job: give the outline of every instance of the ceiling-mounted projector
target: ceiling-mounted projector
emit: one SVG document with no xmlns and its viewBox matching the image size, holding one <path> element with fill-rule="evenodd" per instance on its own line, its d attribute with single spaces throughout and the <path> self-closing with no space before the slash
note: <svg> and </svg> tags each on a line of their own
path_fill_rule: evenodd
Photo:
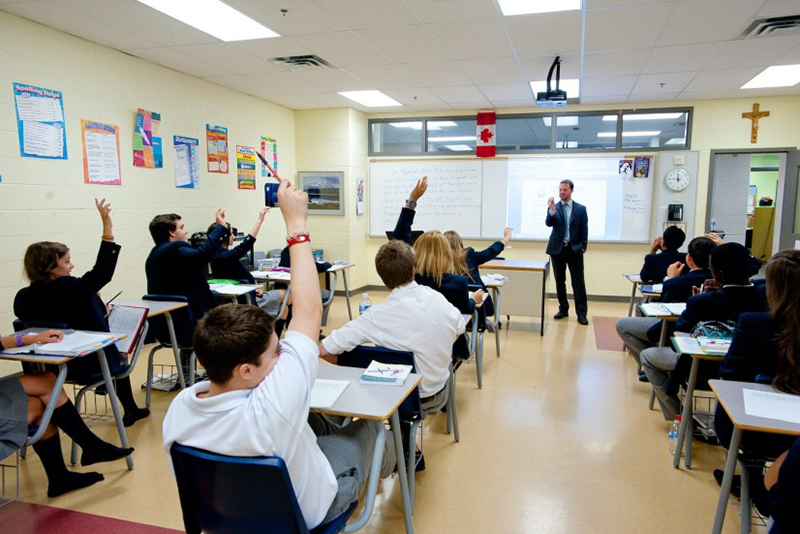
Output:
<svg viewBox="0 0 800 534">
<path fill-rule="evenodd" d="M 537 106 L 544 107 L 563 107 L 567 105 L 567 92 L 559 89 L 560 75 L 560 56 L 557 56 L 549 70 L 547 78 L 547 90 L 544 92 L 538 92 L 536 102 Z M 551 81 L 554 69 L 556 72 L 556 78 L 555 89 L 551 89 Z"/>
</svg>

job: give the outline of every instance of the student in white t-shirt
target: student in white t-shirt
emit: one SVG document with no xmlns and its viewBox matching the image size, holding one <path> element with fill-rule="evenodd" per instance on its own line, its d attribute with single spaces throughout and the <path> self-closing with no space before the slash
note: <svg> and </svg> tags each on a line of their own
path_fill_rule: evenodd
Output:
<svg viewBox="0 0 800 534">
<path fill-rule="evenodd" d="M 341 428 L 318 414 L 309 414 L 310 391 L 317 373 L 319 352 L 316 344 L 322 311 L 318 280 L 306 227 L 307 195 L 282 179 L 278 194 L 279 204 L 286 223 L 292 265 L 294 318 L 284 340 L 280 342 L 274 331 L 274 319 L 258 307 L 246 305 L 224 305 L 211 310 L 197 325 L 194 336 L 194 349 L 210 380 L 182 391 L 172 403 L 163 424 L 164 449 L 168 451 L 176 443 L 234 456 L 280 456 L 286 462 L 296 497 L 308 527 L 312 528 L 341 514 L 357 499 L 369 472 L 376 435 L 383 423 L 361 419 Z M 389 476 L 394 467 L 394 453 L 390 434 L 386 441 L 381 477 Z"/>
</svg>

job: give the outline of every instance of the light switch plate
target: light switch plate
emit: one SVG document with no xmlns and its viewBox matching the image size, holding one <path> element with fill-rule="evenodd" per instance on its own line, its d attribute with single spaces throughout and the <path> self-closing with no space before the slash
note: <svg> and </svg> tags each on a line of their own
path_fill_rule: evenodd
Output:
<svg viewBox="0 0 800 534">
<path fill-rule="evenodd" d="M 676 155 L 674 156 L 673 157 L 673 165 L 678 166 L 682 166 L 686 163 L 683 162 L 685 161 L 683 155 Z"/>
</svg>

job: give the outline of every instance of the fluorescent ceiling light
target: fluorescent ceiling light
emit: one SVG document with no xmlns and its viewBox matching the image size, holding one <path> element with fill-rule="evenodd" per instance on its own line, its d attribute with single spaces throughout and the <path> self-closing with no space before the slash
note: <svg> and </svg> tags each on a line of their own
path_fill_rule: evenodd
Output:
<svg viewBox="0 0 800 534">
<path fill-rule="evenodd" d="M 629 131 L 627 132 L 623 131 L 622 134 L 623 137 L 654 137 L 660 135 L 662 131 Z M 600 132 L 596 135 L 599 137 L 616 137 L 616 132 Z"/>
<path fill-rule="evenodd" d="M 625 114 L 623 117 L 625 122 L 631 121 L 652 120 L 658 120 L 677 119 L 685 114 L 681 112 L 677 112 L 673 113 L 658 113 L 636 114 Z M 603 121 L 616 121 L 618 116 L 616 115 L 603 115 Z"/>
<path fill-rule="evenodd" d="M 367 107 L 393 107 L 403 105 L 380 91 L 376 90 L 365 90 L 363 91 L 351 91 L 339 92 L 338 94 Z"/>
<path fill-rule="evenodd" d="M 558 116 L 556 122 L 558 127 L 573 126 L 579 126 L 579 118 L 576 116 Z M 551 125 L 551 117 L 543 117 L 542 119 L 545 126 L 549 128 Z"/>
<path fill-rule="evenodd" d="M 774 87 L 786 87 L 796 85 L 800 80 L 800 65 L 785 65 L 781 66 L 773 66 L 767 68 L 740 88 L 743 89 L 765 88 Z"/>
<path fill-rule="evenodd" d="M 685 145 L 685 138 L 672 138 L 665 142 L 665 145 Z"/>
<path fill-rule="evenodd" d="M 471 151 L 476 149 L 465 144 L 460 144 L 458 145 L 445 145 L 446 148 L 452 151 Z"/>
<path fill-rule="evenodd" d="M 559 83 L 559 89 L 567 92 L 567 97 L 571 99 L 579 97 L 579 79 L 561 79 Z M 531 87 L 535 96 L 538 92 L 545 92 L 547 89 L 547 84 L 545 79 L 540 81 L 534 81 L 530 82 Z M 551 80 L 551 89 L 555 91 L 555 80 Z"/>
<path fill-rule="evenodd" d="M 440 130 L 445 127 L 454 127 L 458 125 L 452 121 L 428 121 L 427 126 L 428 131 L 436 130 Z M 418 130 L 422 130 L 422 122 L 418 121 L 407 121 L 403 122 L 388 123 L 395 128 L 404 128 Z"/>
<path fill-rule="evenodd" d="M 273 31 L 219 0 L 137 0 L 140 2 L 169 16 L 226 42 L 279 37 L 277 33 Z"/>
<path fill-rule="evenodd" d="M 451 137 L 429 137 L 428 140 L 430 142 L 455 142 L 472 141 L 476 141 L 476 136 L 455 136 Z"/>
<path fill-rule="evenodd" d="M 581 10 L 581 0 L 498 0 L 499 4 L 504 16 L 510 16 L 564 11 Z"/>
<path fill-rule="evenodd" d="M 418 130 L 422 129 L 422 122 L 397 122 L 395 123 L 388 123 L 392 126 L 396 128 L 402 128 Z"/>
</svg>

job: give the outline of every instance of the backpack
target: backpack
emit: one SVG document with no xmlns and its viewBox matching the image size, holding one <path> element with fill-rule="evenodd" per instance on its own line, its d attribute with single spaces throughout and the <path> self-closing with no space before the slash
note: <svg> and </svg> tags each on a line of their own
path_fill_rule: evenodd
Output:
<svg viewBox="0 0 800 534">
<path fill-rule="evenodd" d="M 733 338 L 735 327 L 735 323 L 732 321 L 722 321 L 712 320 L 710 321 L 702 321 L 697 323 L 691 332 L 691 337 L 695 338 L 702 337 L 713 339 L 719 339 L 728 340 Z"/>
</svg>

